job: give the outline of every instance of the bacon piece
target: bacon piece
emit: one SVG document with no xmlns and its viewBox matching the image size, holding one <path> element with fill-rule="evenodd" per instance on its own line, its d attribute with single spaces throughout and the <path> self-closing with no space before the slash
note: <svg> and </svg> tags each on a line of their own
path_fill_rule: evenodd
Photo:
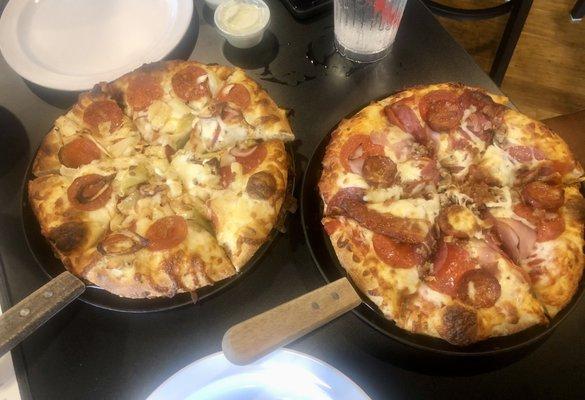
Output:
<svg viewBox="0 0 585 400">
<path fill-rule="evenodd" d="M 407 243 L 400 243 L 384 235 L 377 234 L 375 233 L 373 237 L 373 246 L 374 250 L 380 259 L 385 263 L 395 268 L 411 268 L 421 264 L 423 260 L 421 254 L 418 250 L 419 246 Z"/>
<path fill-rule="evenodd" d="M 331 236 L 335 231 L 341 227 L 341 223 L 338 219 L 324 218 L 322 222 L 325 230 L 328 235 Z"/>
<path fill-rule="evenodd" d="M 430 231 L 430 224 L 427 220 L 402 218 L 380 213 L 374 210 L 369 209 L 363 201 L 363 189 L 353 188 L 347 188 L 339 191 L 331 200 L 328 205 L 327 215 L 344 215 L 355 220 L 364 227 L 374 232 L 387 236 L 400 242 L 411 243 L 416 244 L 425 242 Z"/>
</svg>

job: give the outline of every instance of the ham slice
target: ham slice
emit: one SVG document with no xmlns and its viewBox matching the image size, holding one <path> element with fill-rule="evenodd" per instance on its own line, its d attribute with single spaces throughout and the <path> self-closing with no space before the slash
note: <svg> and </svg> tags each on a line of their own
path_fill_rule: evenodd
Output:
<svg viewBox="0 0 585 400">
<path fill-rule="evenodd" d="M 516 262 L 526 259 L 531 254 L 536 242 L 536 231 L 519 221 L 506 218 L 495 218 L 495 226 L 502 242 L 503 247 L 509 256 Z"/>
</svg>

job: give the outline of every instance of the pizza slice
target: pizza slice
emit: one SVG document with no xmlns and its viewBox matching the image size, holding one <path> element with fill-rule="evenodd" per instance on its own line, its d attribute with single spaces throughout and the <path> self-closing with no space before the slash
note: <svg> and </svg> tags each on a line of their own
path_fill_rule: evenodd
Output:
<svg viewBox="0 0 585 400">
<path fill-rule="evenodd" d="M 583 180 L 583 168 L 574 158 L 568 146 L 562 139 L 543 124 L 533 120 L 513 110 L 508 109 L 503 115 L 503 120 L 508 128 L 504 135 L 495 135 L 493 145 L 489 146 L 479 163 L 476 173 L 478 180 L 489 180 L 499 185 L 510 186 L 518 186 L 536 180 L 541 180 L 571 184 Z"/>
<path fill-rule="evenodd" d="M 195 110 L 173 92 L 173 76 L 170 72 L 171 67 L 177 65 L 174 63 L 159 62 L 146 65 L 135 71 L 128 73 L 109 85 L 108 89 L 119 101 L 123 105 L 124 111 L 132 120 L 146 142 L 152 145 L 167 146 L 170 153 L 182 148 L 187 141 L 196 121 L 196 115 Z"/>
<path fill-rule="evenodd" d="M 255 252 L 266 240 L 278 219 L 285 196 L 288 171 L 288 158 L 283 142 L 274 140 L 263 142 L 249 141 L 238 146 L 220 152 L 201 155 L 195 153 L 181 152 L 173 159 L 172 166 L 190 195 L 204 202 L 208 210 L 207 214 L 219 243 L 225 250 L 236 269 L 242 268 Z"/>
<path fill-rule="evenodd" d="M 82 276 L 85 267 L 94 256 L 93 252 L 97 243 L 107 230 L 111 219 L 115 212 L 117 196 L 114 184 L 117 174 L 116 168 L 102 167 L 96 164 L 90 164 L 75 170 L 70 170 L 71 174 L 66 176 L 52 174 L 39 177 L 29 182 L 28 190 L 31 206 L 40 224 L 42 234 L 47 237 L 54 250 L 63 261 L 66 267 L 78 276 Z"/>
<path fill-rule="evenodd" d="M 33 173 L 37 176 L 56 172 L 63 166 L 69 168 L 76 168 L 100 159 L 124 157 L 139 154 L 143 149 L 144 145 L 138 132 L 113 99 L 103 91 L 100 86 L 96 86 L 93 91 L 81 94 L 78 101 L 67 114 L 58 118 L 52 130 L 44 137 L 33 165 Z"/>
<path fill-rule="evenodd" d="M 472 239 L 468 241 L 441 241 L 435 254 L 427 265 L 428 269 L 417 291 L 403 300 L 399 317 L 395 320 L 398 326 L 415 333 L 420 333 L 444 339 L 455 345 L 468 345 L 487 338 L 508 335 L 538 324 L 545 324 L 547 320 L 542 306 L 531 294 L 529 281 L 525 274 L 497 249 L 482 241 Z"/>
<path fill-rule="evenodd" d="M 384 114 L 390 123 L 411 134 L 417 142 L 427 147 L 434 155 L 440 164 L 447 172 L 446 176 L 455 181 L 462 180 L 466 177 L 470 169 L 479 159 L 488 146 L 492 143 L 494 136 L 505 129 L 502 118 L 505 108 L 503 104 L 508 100 L 503 97 L 491 95 L 480 89 L 466 87 L 462 85 L 449 83 L 410 89 L 380 102 L 384 107 Z"/>
<path fill-rule="evenodd" d="M 585 203 L 577 185 L 565 186 L 536 181 L 525 185 L 519 190 L 511 190 L 504 200 L 491 205 L 490 213 L 493 218 L 494 229 L 500 240 L 503 248 L 513 261 L 519 263 L 529 276 L 536 296 L 544 305 L 551 318 L 570 301 L 575 293 L 582 274 L 584 261 L 582 249 L 584 244 L 583 239 L 584 213 Z"/>
<path fill-rule="evenodd" d="M 171 297 L 180 292 L 190 292 L 232 276 L 236 271 L 215 238 L 210 225 L 201 214 L 200 204 L 194 204 L 190 197 L 172 187 L 172 183 L 163 176 L 151 176 L 148 182 L 136 186 L 117 205 L 116 214 L 111 221 L 108 230 L 97 245 L 96 250 L 101 256 L 86 268 L 85 277 L 89 280 L 111 292 L 124 297 L 137 298 L 166 296 Z"/>
<path fill-rule="evenodd" d="M 388 123 L 383 116 L 383 107 L 378 104 L 371 104 L 350 120 L 343 121 L 332 134 L 331 143 L 328 147 L 323 162 L 323 171 L 319 186 L 320 192 L 326 204 L 341 189 L 351 187 L 364 190 L 364 201 L 381 203 L 387 200 L 397 200 L 402 198 L 421 197 L 434 193 L 440 178 L 438 167 L 426 148 L 415 141 L 411 135 Z M 363 132 L 373 132 L 368 134 Z"/>
<path fill-rule="evenodd" d="M 242 70 L 236 68 L 228 75 L 211 102 L 198 112 L 198 118 L 195 129 L 188 142 L 187 148 L 200 153 L 220 150 L 250 139 L 290 141 L 294 139 L 285 111 L 279 108 L 261 87 L 247 76 Z"/>
<path fill-rule="evenodd" d="M 388 319 L 396 319 L 400 312 L 400 306 L 404 297 L 416 292 L 419 285 L 419 269 L 422 265 L 426 257 L 426 250 L 424 246 L 399 242 L 387 236 L 376 233 L 361 226 L 353 220 L 344 216 L 323 217 L 322 223 L 328 235 L 339 261 L 357 287 L 379 308 Z"/>
</svg>

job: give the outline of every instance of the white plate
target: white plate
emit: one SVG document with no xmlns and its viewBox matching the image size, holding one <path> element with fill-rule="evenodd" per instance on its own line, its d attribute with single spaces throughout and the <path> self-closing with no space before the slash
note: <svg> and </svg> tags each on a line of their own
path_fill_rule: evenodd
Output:
<svg viewBox="0 0 585 400">
<path fill-rule="evenodd" d="M 148 400 L 286 400 L 370 400 L 363 390 L 338 370 L 319 360 L 304 354 L 287 349 L 281 349 L 249 366 L 237 366 L 232 364 L 219 352 L 192 363 L 176 373 L 159 386 L 148 398 Z"/>
<path fill-rule="evenodd" d="M 20 75 L 30 81 L 45 87 L 63 90 L 87 90 L 100 81 L 110 81 L 146 63 L 159 60 L 169 53 L 179 42 L 187 30 L 193 14 L 193 0 L 10 0 L 0 19 L 0 49 L 8 64 Z"/>
</svg>

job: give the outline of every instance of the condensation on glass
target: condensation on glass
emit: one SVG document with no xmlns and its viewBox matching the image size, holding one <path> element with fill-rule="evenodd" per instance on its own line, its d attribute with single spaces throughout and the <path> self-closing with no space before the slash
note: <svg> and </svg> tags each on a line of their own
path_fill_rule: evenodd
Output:
<svg viewBox="0 0 585 400">
<path fill-rule="evenodd" d="M 334 0 L 334 25 L 336 45 L 341 54 L 353 60 L 360 62 L 369 62 L 378 60 L 386 55 L 394 41 L 407 0 Z"/>
</svg>

